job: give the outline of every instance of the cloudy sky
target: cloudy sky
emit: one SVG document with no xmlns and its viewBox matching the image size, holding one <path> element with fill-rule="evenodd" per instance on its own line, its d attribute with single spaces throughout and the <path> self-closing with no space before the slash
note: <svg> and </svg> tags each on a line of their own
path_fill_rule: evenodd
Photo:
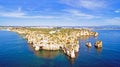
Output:
<svg viewBox="0 0 120 67">
<path fill-rule="evenodd" d="M 47 26 L 91 26 L 108 25 L 120 25 L 120 0 L 0 0 L 0 25 L 13 25 L 36 26 L 42 25 Z"/>
</svg>

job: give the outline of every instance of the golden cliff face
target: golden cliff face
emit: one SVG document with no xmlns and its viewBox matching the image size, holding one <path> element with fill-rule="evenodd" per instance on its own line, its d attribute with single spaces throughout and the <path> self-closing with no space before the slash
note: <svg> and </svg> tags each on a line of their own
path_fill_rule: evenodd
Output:
<svg viewBox="0 0 120 67">
<path fill-rule="evenodd" d="M 72 58 L 75 58 L 75 52 L 78 52 L 79 50 L 79 39 L 82 37 L 88 37 L 89 39 L 89 36 L 97 36 L 98 34 L 97 32 L 93 32 L 87 29 L 61 29 L 57 30 L 51 29 L 42 29 L 44 28 L 40 29 L 26 28 L 13 28 L 9 30 L 19 33 L 17 34 L 25 34 L 25 38 L 27 39 L 28 43 L 32 44 L 32 45 L 35 49 L 37 51 L 41 50 L 39 49 L 50 50 L 58 50 L 62 49 L 64 52 L 65 53 Z"/>
</svg>

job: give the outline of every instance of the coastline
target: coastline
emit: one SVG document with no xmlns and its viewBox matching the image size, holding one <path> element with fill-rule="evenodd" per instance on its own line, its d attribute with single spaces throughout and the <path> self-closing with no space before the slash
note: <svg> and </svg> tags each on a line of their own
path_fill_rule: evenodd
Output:
<svg viewBox="0 0 120 67">
<path fill-rule="evenodd" d="M 83 36 L 88 36 L 88 37 L 92 36 L 97 37 L 98 35 L 98 33 L 90 30 L 88 29 L 65 29 L 67 28 L 63 29 L 65 28 L 56 29 L 52 28 L 53 29 L 43 28 L 36 28 L 38 29 L 34 28 L 9 28 L 10 31 L 15 32 L 21 35 L 26 35 L 22 37 L 25 38 L 28 42 L 28 44 L 32 44 L 33 47 L 35 51 L 38 51 L 42 49 L 43 50 L 62 50 L 65 54 L 71 58 L 76 58 L 76 55 L 75 55 L 78 51 L 79 53 L 79 47 L 80 49 L 79 42 L 79 38 Z"/>
</svg>

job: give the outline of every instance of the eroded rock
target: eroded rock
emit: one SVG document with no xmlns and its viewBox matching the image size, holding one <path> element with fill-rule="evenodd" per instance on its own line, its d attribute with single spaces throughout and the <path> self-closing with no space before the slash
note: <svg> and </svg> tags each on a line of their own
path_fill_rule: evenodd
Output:
<svg viewBox="0 0 120 67">
<path fill-rule="evenodd" d="M 95 47 L 98 48 L 102 48 L 102 41 L 96 41 L 95 43 Z"/>
</svg>

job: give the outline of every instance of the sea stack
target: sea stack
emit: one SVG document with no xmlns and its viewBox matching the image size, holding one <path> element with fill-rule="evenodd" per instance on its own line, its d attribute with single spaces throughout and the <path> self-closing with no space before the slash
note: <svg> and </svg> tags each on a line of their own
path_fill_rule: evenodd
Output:
<svg viewBox="0 0 120 67">
<path fill-rule="evenodd" d="M 97 31 L 96 33 L 95 31 L 94 36 L 97 37 L 98 35 Z"/>
<path fill-rule="evenodd" d="M 71 59 L 72 58 L 75 58 L 75 53 L 73 49 L 70 54 Z"/>
<path fill-rule="evenodd" d="M 95 47 L 98 48 L 102 48 L 102 41 L 96 41 L 95 43 Z"/>
<path fill-rule="evenodd" d="M 88 47 L 91 47 L 91 45 L 92 47 L 91 42 L 90 42 L 86 43 L 87 48 Z"/>
<path fill-rule="evenodd" d="M 35 51 L 39 51 L 40 47 L 39 49 L 39 46 L 35 46 Z"/>
</svg>

